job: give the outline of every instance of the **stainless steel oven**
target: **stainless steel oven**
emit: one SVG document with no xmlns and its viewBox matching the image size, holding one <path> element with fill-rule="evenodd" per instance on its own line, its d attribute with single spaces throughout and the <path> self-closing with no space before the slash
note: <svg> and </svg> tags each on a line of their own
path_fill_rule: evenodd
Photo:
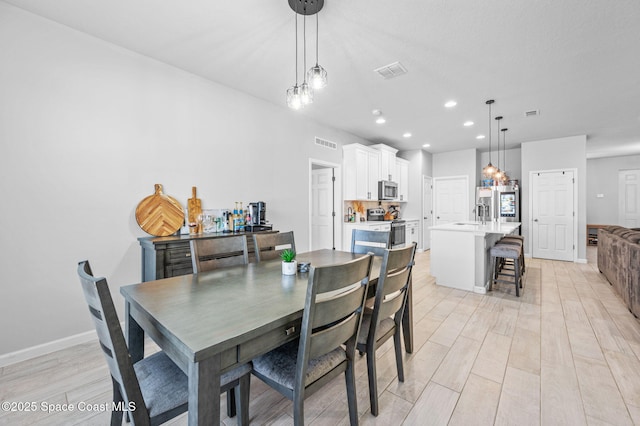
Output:
<svg viewBox="0 0 640 426">
<path fill-rule="evenodd" d="M 391 248 L 395 248 L 404 247 L 406 242 L 405 240 L 406 236 L 406 227 L 405 220 L 394 220 L 391 224 Z"/>
</svg>

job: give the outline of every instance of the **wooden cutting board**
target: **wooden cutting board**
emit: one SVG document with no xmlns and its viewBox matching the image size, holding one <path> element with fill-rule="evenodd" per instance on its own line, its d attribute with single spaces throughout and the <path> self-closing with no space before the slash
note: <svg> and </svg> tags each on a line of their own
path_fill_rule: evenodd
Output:
<svg viewBox="0 0 640 426">
<path fill-rule="evenodd" d="M 137 222 L 144 231 L 155 236 L 165 236 L 172 235 L 181 228 L 184 222 L 184 210 L 180 203 L 174 198 L 164 194 L 162 191 L 162 185 L 155 183 L 155 193 L 143 199 L 138 205 L 135 213 Z"/>
<path fill-rule="evenodd" d="M 192 189 L 192 198 L 188 198 L 188 221 L 189 225 L 196 223 L 197 225 L 195 231 L 198 234 L 202 232 L 202 222 L 198 221 L 198 217 L 202 214 L 201 200 L 196 197 L 196 189 L 195 185 Z"/>
</svg>

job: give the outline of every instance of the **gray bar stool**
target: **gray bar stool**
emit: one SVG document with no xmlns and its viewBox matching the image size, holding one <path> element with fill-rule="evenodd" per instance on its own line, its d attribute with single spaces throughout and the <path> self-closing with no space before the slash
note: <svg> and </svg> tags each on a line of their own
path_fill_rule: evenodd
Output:
<svg viewBox="0 0 640 426">
<path fill-rule="evenodd" d="M 520 246 L 522 250 L 521 251 L 521 256 L 519 260 L 521 267 L 521 272 L 523 275 L 526 271 L 525 261 L 524 254 L 524 237 L 520 235 L 505 235 L 498 243 L 516 244 Z"/>
<path fill-rule="evenodd" d="M 522 255 L 522 246 L 515 244 L 511 244 L 498 242 L 498 243 L 490 249 L 491 259 L 491 272 L 490 291 L 495 283 L 499 282 L 504 283 L 515 284 L 516 288 L 516 296 L 520 297 L 520 288 L 522 288 L 522 271 L 520 262 L 520 258 Z M 512 260 L 514 267 L 513 274 L 509 274 L 500 270 L 500 263 L 507 259 Z M 513 281 L 501 278 L 499 276 L 504 276 L 513 277 Z"/>
</svg>

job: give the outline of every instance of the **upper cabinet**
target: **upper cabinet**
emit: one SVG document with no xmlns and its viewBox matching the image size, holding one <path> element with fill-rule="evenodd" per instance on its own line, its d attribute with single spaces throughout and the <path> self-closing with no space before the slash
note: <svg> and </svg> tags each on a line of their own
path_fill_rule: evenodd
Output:
<svg viewBox="0 0 640 426">
<path fill-rule="evenodd" d="M 344 200 L 378 200 L 378 190 L 377 185 L 380 178 L 380 169 L 381 155 L 380 151 L 360 144 L 343 145 Z"/>
<path fill-rule="evenodd" d="M 396 154 L 398 150 L 383 144 L 377 144 L 370 147 L 376 149 L 380 152 L 380 180 L 386 180 L 388 181 L 399 182 L 399 177 L 397 171 L 396 158 Z"/>
<path fill-rule="evenodd" d="M 398 201 L 408 201 L 409 165 L 409 161 L 401 158 L 395 158 L 396 167 L 398 178 Z"/>
</svg>

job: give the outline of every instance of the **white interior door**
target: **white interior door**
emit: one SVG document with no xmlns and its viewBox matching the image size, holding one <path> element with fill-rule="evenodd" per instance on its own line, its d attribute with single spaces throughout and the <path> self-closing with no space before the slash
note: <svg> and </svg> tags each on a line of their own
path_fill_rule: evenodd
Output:
<svg viewBox="0 0 640 426">
<path fill-rule="evenodd" d="M 423 236 L 422 241 L 423 242 L 422 247 L 423 250 L 429 250 L 431 242 L 429 227 L 433 225 L 433 187 L 432 178 L 427 176 L 423 176 L 423 209 L 422 232 Z"/>
<path fill-rule="evenodd" d="M 468 176 L 456 176 L 452 177 L 433 178 L 434 187 L 433 190 L 435 195 L 434 210 L 435 219 L 434 222 L 436 225 L 460 221 L 464 221 L 468 220 L 468 210 L 469 198 L 468 191 L 469 187 L 468 182 Z"/>
<path fill-rule="evenodd" d="M 574 231 L 575 227 L 574 204 L 574 171 L 550 171 L 532 173 L 531 186 L 531 219 L 532 257 L 539 258 L 570 261 L 574 260 Z"/>
<path fill-rule="evenodd" d="M 619 215 L 618 224 L 630 228 L 635 228 L 640 227 L 640 168 L 633 170 L 623 170 L 619 171 L 619 206 L 618 213 Z"/>
<path fill-rule="evenodd" d="M 311 250 L 326 249 L 333 249 L 333 168 L 322 168 L 312 169 L 311 174 Z"/>
</svg>

